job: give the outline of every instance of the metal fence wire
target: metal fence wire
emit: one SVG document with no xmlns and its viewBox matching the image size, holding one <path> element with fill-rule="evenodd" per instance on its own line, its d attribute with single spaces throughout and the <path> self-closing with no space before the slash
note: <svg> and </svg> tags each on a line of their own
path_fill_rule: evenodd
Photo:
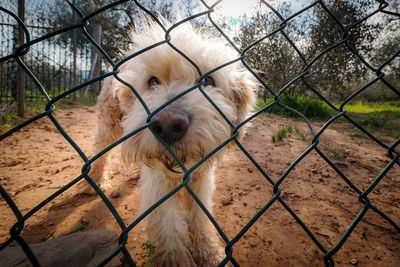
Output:
<svg viewBox="0 0 400 267">
<path fill-rule="evenodd" d="M 76 73 L 73 73 L 72 59 L 73 55 L 70 48 L 71 43 L 63 45 L 52 39 L 46 38 L 29 48 L 29 53 L 25 54 L 24 61 L 30 69 L 40 81 L 50 96 L 56 96 L 77 84 L 84 82 L 87 78 L 90 67 L 90 46 L 87 45 L 75 52 L 76 56 L 79 60 Z M 0 101 L 12 100 L 16 98 L 17 78 L 18 63 L 14 60 L 6 60 L 1 67 L 0 78 Z M 16 49 L 18 38 L 18 26 L 17 21 L 8 16 L 0 16 L 0 56 L 11 54 Z M 25 21 L 26 28 L 29 32 L 31 37 L 42 36 L 55 30 L 51 22 L 44 19 L 32 18 L 27 18 Z M 25 87 L 26 100 L 30 100 L 42 98 L 41 92 L 37 90 L 33 80 L 27 79 Z"/>
<path fill-rule="evenodd" d="M 0 63 L 14 59 L 26 73 L 47 100 L 45 111 L 29 119 L 0 136 L 1 141 L 28 125 L 41 118 L 47 116 L 59 131 L 85 162 L 80 175 L 61 188 L 25 214 L 22 214 L 15 202 L 2 185 L 0 191 L 2 197 L 15 214 L 17 221 L 10 230 L 9 239 L 0 245 L 0 250 L 6 248 L 11 242 L 16 241 L 23 249 L 33 266 L 40 266 L 38 259 L 32 251 L 29 245 L 20 234 L 24 227 L 24 222 L 41 209 L 45 205 L 80 181 L 84 179 L 91 185 L 111 212 L 118 223 L 121 231 L 119 235 L 119 246 L 115 248 L 114 252 L 102 261 L 99 266 L 104 266 L 118 254 L 122 252 L 128 265 L 135 266 L 135 262 L 126 248 L 126 244 L 130 231 L 150 213 L 165 201 L 180 190 L 187 190 L 212 223 L 224 241 L 226 257 L 218 266 L 223 266 L 230 262 L 235 266 L 240 266 L 233 256 L 233 247 L 263 214 L 275 203 L 279 203 L 293 217 L 324 255 L 325 266 L 334 266 L 334 256 L 341 248 L 369 209 L 391 224 L 395 230 L 400 232 L 400 225 L 371 203 L 369 195 L 377 186 L 389 170 L 393 168 L 396 164 L 400 166 L 400 138 L 390 145 L 386 144 L 346 114 L 346 104 L 379 80 L 400 97 L 400 92 L 386 78 L 382 69 L 399 56 L 400 50 L 388 57 L 386 61 L 377 68 L 370 65 L 348 42 L 348 33 L 355 27 L 378 13 L 384 13 L 399 18 L 400 14 L 385 10 L 389 4 L 383 0 L 377 0 L 377 8 L 346 28 L 323 1 L 316 1 L 290 16 L 285 18 L 264 0 L 260 2 L 277 15 L 281 21 L 280 27 L 267 34 L 243 49 L 239 49 L 217 24 L 213 18 L 213 9 L 223 1 L 221 0 L 211 5 L 201 1 L 206 11 L 195 14 L 180 21 L 168 29 L 164 28 L 158 18 L 137 1 L 133 2 L 155 20 L 165 31 L 165 40 L 129 56 L 115 63 L 102 48 L 88 33 L 87 28 L 89 19 L 106 10 L 128 1 L 126 0 L 116 1 L 100 8 L 89 14 L 84 14 L 68 0 L 66 0 L 70 6 L 80 17 L 79 22 L 74 25 L 49 33 L 32 41 L 30 32 L 17 15 L 4 7 L 0 7 L 0 14 L 8 14 L 24 29 L 26 42 L 15 49 L 12 53 L 1 58 Z M 188 170 L 171 149 L 163 144 L 177 161 L 184 173 L 184 177 L 179 185 L 144 212 L 128 225 L 124 223 L 116 209 L 88 174 L 92 163 L 108 151 L 150 125 L 150 119 L 164 107 L 176 100 L 176 98 L 170 100 L 154 112 L 148 112 L 148 119 L 146 124 L 113 143 L 90 159 L 66 132 L 54 116 L 55 105 L 58 101 L 91 84 L 107 77 L 112 76 L 123 82 L 119 76 L 119 66 L 139 54 L 163 44 L 169 45 L 195 66 L 196 70 L 200 70 L 186 55 L 170 44 L 170 32 L 177 26 L 202 16 L 207 17 L 212 24 L 240 55 L 234 60 L 223 65 L 240 61 L 255 77 L 274 97 L 273 102 L 236 125 L 229 122 L 232 128 L 232 134 L 224 143 L 217 147 Z M 191 189 L 188 183 L 192 172 L 229 142 L 234 142 L 258 170 L 273 187 L 274 196 L 259 209 L 256 213 L 233 238 L 229 239 L 217 222 Z M 282 190 L 280 186 L 295 167 L 300 162 L 312 151 L 317 152 L 321 158 L 328 163 L 351 189 L 358 194 L 362 208 L 345 230 L 335 244 L 330 247 L 325 247 L 296 213 L 284 200 L 281 196 Z M 76 86 L 52 98 L 48 94 L 47 90 L 40 81 L 25 64 L 21 58 L 29 52 L 31 46 L 54 36 L 73 30 L 78 28 L 102 54 L 103 58 L 112 66 L 113 70 Z M 272 179 L 236 138 L 241 127 L 261 114 L 269 110 L 275 106 L 280 106 L 296 114 L 306 122 L 313 136 L 311 144 L 298 158 L 294 160 L 277 180 Z M 329 126 L 339 118 L 343 118 L 366 134 L 370 139 L 387 151 L 390 161 L 373 180 L 365 190 L 358 188 L 324 153 L 318 146 L 320 137 Z M 318 59 L 339 45 L 344 45 L 352 53 L 359 58 L 366 67 L 375 73 L 375 77 L 344 100 L 338 108 L 307 82 L 307 75 L 309 70 Z M 267 38 L 279 33 L 283 35 L 301 58 L 304 66 L 302 71 L 297 76 L 276 92 L 258 76 L 256 72 L 249 67 L 245 60 L 247 51 Z M 285 33 L 285 26 L 297 16 L 318 4 L 335 23 L 342 29 L 342 39 L 318 54 L 312 60 L 307 60 L 293 42 Z M 317 95 L 336 112 L 323 126 L 319 131 L 315 132 L 309 119 L 300 112 L 281 103 L 281 96 L 289 86 L 299 80 Z M 188 90 L 199 90 L 206 96 L 201 87 L 205 75 L 201 73 L 198 83 Z M 219 113 L 224 114 L 212 100 L 207 98 Z M 134 88 L 125 82 L 141 101 L 141 97 Z M 224 66 L 219 66 L 209 72 L 215 71 Z"/>
</svg>

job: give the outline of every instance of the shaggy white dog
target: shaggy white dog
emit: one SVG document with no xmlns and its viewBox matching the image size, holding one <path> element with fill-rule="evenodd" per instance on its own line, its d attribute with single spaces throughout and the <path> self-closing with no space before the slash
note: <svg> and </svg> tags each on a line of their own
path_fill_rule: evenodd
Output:
<svg viewBox="0 0 400 267">
<path fill-rule="evenodd" d="M 99 121 L 94 152 L 98 152 L 118 138 L 144 126 L 149 121 L 148 127 L 122 143 L 122 157 L 126 165 L 140 167 L 141 175 L 140 185 L 143 195 L 142 203 L 144 208 L 151 206 L 182 182 L 185 174 L 176 162 L 173 157 L 158 140 L 156 135 L 167 143 L 188 169 L 232 135 L 232 128 L 197 87 L 150 117 L 145 108 L 129 88 L 114 78 L 107 78 L 97 102 Z M 216 266 L 226 256 L 214 228 L 186 188 L 182 188 L 178 192 L 163 203 L 147 217 L 147 230 L 149 239 L 156 247 L 155 266 Z M 194 66 L 167 44 L 163 44 L 138 55 L 121 66 L 119 76 L 134 87 L 149 109 L 153 111 L 174 97 L 184 92 L 198 82 L 200 77 Z M 251 110 L 255 101 L 254 90 L 256 85 L 249 72 L 243 69 L 238 62 L 224 67 L 202 79 L 202 89 L 234 125 L 244 120 Z M 218 40 L 187 25 L 181 25 L 171 31 L 171 43 L 191 59 L 204 73 L 237 57 L 230 49 Z M 188 185 L 210 211 L 212 210 L 215 185 L 215 167 L 222 153 L 218 152 L 190 173 Z M 142 31 L 133 34 L 134 49 L 131 54 L 165 39 L 165 33 L 157 23 L 149 23 Z M 92 164 L 90 175 L 100 186 L 104 183 L 103 172 L 106 156 L 102 156 Z"/>
</svg>

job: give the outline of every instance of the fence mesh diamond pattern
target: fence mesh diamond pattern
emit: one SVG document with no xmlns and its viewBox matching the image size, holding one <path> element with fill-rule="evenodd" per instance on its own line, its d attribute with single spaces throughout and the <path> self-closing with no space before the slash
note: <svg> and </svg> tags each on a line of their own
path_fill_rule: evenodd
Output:
<svg viewBox="0 0 400 267">
<path fill-rule="evenodd" d="M 323 1 L 316 1 L 286 18 L 265 1 L 260 1 L 263 5 L 279 17 L 281 21 L 280 26 L 243 49 L 239 49 L 235 44 L 213 19 L 213 11 L 223 0 L 218 1 L 211 5 L 201 0 L 205 10 L 178 22 L 168 29 L 164 27 L 157 17 L 137 1 L 132 1 L 156 21 L 165 31 L 166 40 L 146 48 L 119 61 L 115 62 L 89 34 L 87 30 L 89 19 L 102 12 L 122 4 L 128 0 L 120 0 L 99 8 L 90 14 L 83 14 L 77 7 L 67 0 L 68 5 L 79 15 L 78 23 L 46 34 L 32 40 L 30 30 L 16 14 L 8 9 L 0 6 L 0 15 L 8 14 L 24 30 L 25 42 L 0 59 L 0 63 L 7 62 L 17 63 L 24 71 L 40 93 L 47 101 L 43 112 L 29 119 L 0 136 L 3 140 L 35 121 L 47 116 L 59 131 L 85 162 L 80 175 L 49 196 L 35 207 L 24 214 L 4 187 L 0 185 L 0 194 L 15 215 L 17 221 L 10 230 L 9 238 L 0 245 L 0 251 L 15 241 L 20 245 L 33 266 L 40 266 L 39 260 L 21 234 L 25 222 L 48 203 L 80 181 L 85 179 L 94 189 L 111 212 L 120 228 L 119 246 L 98 265 L 104 266 L 122 252 L 128 265 L 135 266 L 135 261 L 125 246 L 127 242 L 130 231 L 150 213 L 165 201 L 180 190 L 187 190 L 215 227 L 225 243 L 226 258 L 219 264 L 222 266 L 230 263 L 236 266 L 240 266 L 233 256 L 234 246 L 254 224 L 274 203 L 279 204 L 290 214 L 324 255 L 325 266 L 334 266 L 334 256 L 342 247 L 353 231 L 369 210 L 375 213 L 390 224 L 396 231 L 400 232 L 400 226 L 371 202 L 368 196 L 395 165 L 400 165 L 400 138 L 388 145 L 355 121 L 346 112 L 346 104 L 375 83 L 379 81 L 400 97 L 400 91 L 385 78 L 384 68 L 399 56 L 400 50 L 389 56 L 386 61 L 376 68 L 369 64 L 348 42 L 349 31 L 378 13 L 384 13 L 399 18 L 400 14 L 385 10 L 389 4 L 383 0 L 377 0 L 377 8 L 349 26 L 344 26 Z M 125 224 L 117 210 L 88 174 L 92 163 L 108 151 L 149 126 L 150 119 L 164 107 L 177 99 L 175 97 L 153 112 L 148 111 L 148 123 L 121 138 L 90 159 L 60 125 L 53 113 L 58 101 L 91 84 L 111 76 L 126 84 L 145 105 L 141 97 L 134 88 L 118 76 L 120 65 L 141 53 L 160 45 L 167 44 L 177 51 L 198 70 L 199 69 L 189 58 L 170 43 L 170 32 L 180 24 L 187 23 L 199 17 L 206 17 L 217 30 L 237 52 L 239 56 L 234 60 L 223 65 L 240 61 L 255 77 L 274 97 L 274 101 L 235 126 L 228 120 L 232 128 L 232 134 L 224 143 L 217 147 L 188 170 L 170 148 L 165 147 L 177 161 L 184 173 L 182 181 L 177 187 L 141 214 L 130 224 Z M 228 237 L 215 219 L 191 189 L 189 183 L 191 173 L 210 157 L 230 142 L 234 142 L 237 146 L 272 186 L 274 194 L 256 213 L 232 239 Z M 336 242 L 330 247 L 324 246 L 310 228 L 293 209 L 283 200 L 281 185 L 296 166 L 312 151 L 316 152 L 359 197 L 362 208 Z M 111 71 L 73 87 L 53 97 L 49 97 L 49 92 L 44 84 L 23 61 L 22 57 L 30 53 L 31 47 L 50 38 L 74 30 L 79 29 L 101 53 L 105 61 L 113 67 Z M 278 179 L 274 180 L 260 165 L 236 138 L 240 128 L 264 112 L 276 106 L 279 106 L 296 114 L 306 122 L 313 137 L 311 144 L 300 156 L 292 162 Z M 359 188 L 335 165 L 319 147 L 319 140 L 327 128 L 339 118 L 344 119 L 363 132 L 374 142 L 386 150 L 390 160 L 365 190 Z M 369 69 L 376 75 L 366 84 L 347 97 L 338 107 L 316 90 L 307 80 L 308 71 L 318 59 L 340 45 L 344 46 L 359 59 Z M 303 69 L 297 76 L 279 90 L 275 91 L 259 77 L 257 73 L 246 64 L 246 52 L 274 34 L 281 34 L 299 55 L 303 64 Z M 285 32 L 286 25 L 301 14 L 317 5 L 342 29 L 342 39 L 309 60 L 302 54 L 296 45 Z M 281 97 L 288 87 L 295 82 L 301 82 L 336 112 L 319 130 L 315 131 L 309 119 L 300 112 L 281 103 Z M 187 90 L 201 90 L 204 74 L 200 72 L 199 82 Z M 211 103 L 225 118 L 224 114 L 215 103 Z M 215 71 L 224 66 L 219 66 L 209 72 Z"/>
<path fill-rule="evenodd" d="M 90 45 L 82 46 L 74 52 L 71 48 L 71 41 L 64 43 L 58 41 L 53 38 L 46 38 L 41 41 L 33 44 L 29 48 L 29 53 L 25 53 L 24 62 L 35 75 L 45 88 L 50 96 L 55 96 L 70 88 L 74 85 L 85 81 L 87 77 L 87 73 L 90 68 Z M 11 55 L 18 45 L 18 37 L 19 29 L 17 21 L 13 17 L 4 15 L 0 17 L 0 56 Z M 7 60 L 2 62 L 0 76 L 0 100 L 3 101 L 11 100 L 16 98 L 17 84 L 17 73 L 18 65 L 15 60 Z M 36 16 L 25 18 L 25 26 L 28 31 L 31 38 L 37 38 L 55 30 L 52 21 Z M 39 99 L 43 96 L 36 88 L 33 80 L 29 79 L 26 82 L 26 100 Z M 78 59 L 76 65 L 76 73 L 73 73 L 73 53 Z M 73 35 L 72 31 L 65 33 L 66 34 Z M 67 97 L 72 97 L 72 94 Z"/>
</svg>

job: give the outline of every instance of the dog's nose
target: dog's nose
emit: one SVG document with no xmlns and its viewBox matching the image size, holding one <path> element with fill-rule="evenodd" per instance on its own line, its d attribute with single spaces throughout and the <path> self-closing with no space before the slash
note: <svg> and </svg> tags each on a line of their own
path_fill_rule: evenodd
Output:
<svg viewBox="0 0 400 267">
<path fill-rule="evenodd" d="M 186 133 L 189 127 L 190 123 L 190 118 L 188 114 L 184 112 L 180 111 L 172 110 L 163 110 L 154 116 L 152 120 L 151 126 L 152 130 L 160 136 L 163 140 L 169 144 L 172 144 L 182 139 Z"/>
</svg>

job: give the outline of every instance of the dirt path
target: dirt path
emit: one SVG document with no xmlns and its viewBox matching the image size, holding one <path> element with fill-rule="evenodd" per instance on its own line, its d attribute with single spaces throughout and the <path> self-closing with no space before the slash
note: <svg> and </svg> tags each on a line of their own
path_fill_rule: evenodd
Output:
<svg viewBox="0 0 400 267">
<path fill-rule="evenodd" d="M 45 118 L 23 129 L 0 143 L 0 184 L 6 188 L 24 214 L 62 186 L 79 175 L 83 162 L 75 151 L 58 132 L 49 119 Z M 283 199 L 301 218 L 326 248 L 331 249 L 362 208 L 357 196 L 321 157 L 313 150 L 290 174 L 281 185 Z M 234 256 L 242 266 L 323 266 L 322 253 L 280 203 L 275 202 L 234 247 Z M 218 170 L 217 193 L 215 197 L 215 217 L 229 238 L 233 238 L 254 215 L 273 196 L 273 188 L 239 149 L 234 148 L 227 153 Z M 102 201 L 96 196 L 84 198 L 75 196 L 75 186 L 52 201 L 28 220 L 23 231 L 24 238 L 32 243 L 73 232 L 96 228 L 106 228 L 119 232 L 119 227 Z M 312 143 L 306 132 L 306 125 L 299 121 L 268 115 L 255 119 L 243 144 L 264 170 L 276 181 L 287 167 Z M 322 137 L 319 146 L 358 187 L 365 189 L 389 161 L 385 151 L 367 139 L 350 136 L 351 128 L 343 122 L 328 129 Z M 334 257 L 337 266 L 397 266 L 400 261 L 400 234 L 371 210 L 366 215 L 340 251 Z M 107 172 L 114 188 L 105 191 L 108 197 L 114 189 L 122 193 L 118 197 L 110 199 L 127 225 L 139 216 L 140 194 L 137 185 L 139 176 L 130 174 L 119 162 L 118 146 L 112 152 Z M 96 120 L 93 108 L 78 108 L 73 110 L 57 111 L 56 115 L 61 124 L 86 154 L 90 154 Z M 371 201 L 398 223 L 400 222 L 400 173 L 398 165 L 390 171 L 370 195 Z M 142 222 L 130 232 L 127 248 L 140 267 L 145 263 L 147 253 L 143 244 L 146 240 Z M 7 240 L 9 228 L 15 223 L 15 217 L 2 199 L 0 205 L 0 242 Z M 272 142 L 270 137 L 284 126 L 292 126 L 292 133 L 282 141 Z"/>
</svg>

